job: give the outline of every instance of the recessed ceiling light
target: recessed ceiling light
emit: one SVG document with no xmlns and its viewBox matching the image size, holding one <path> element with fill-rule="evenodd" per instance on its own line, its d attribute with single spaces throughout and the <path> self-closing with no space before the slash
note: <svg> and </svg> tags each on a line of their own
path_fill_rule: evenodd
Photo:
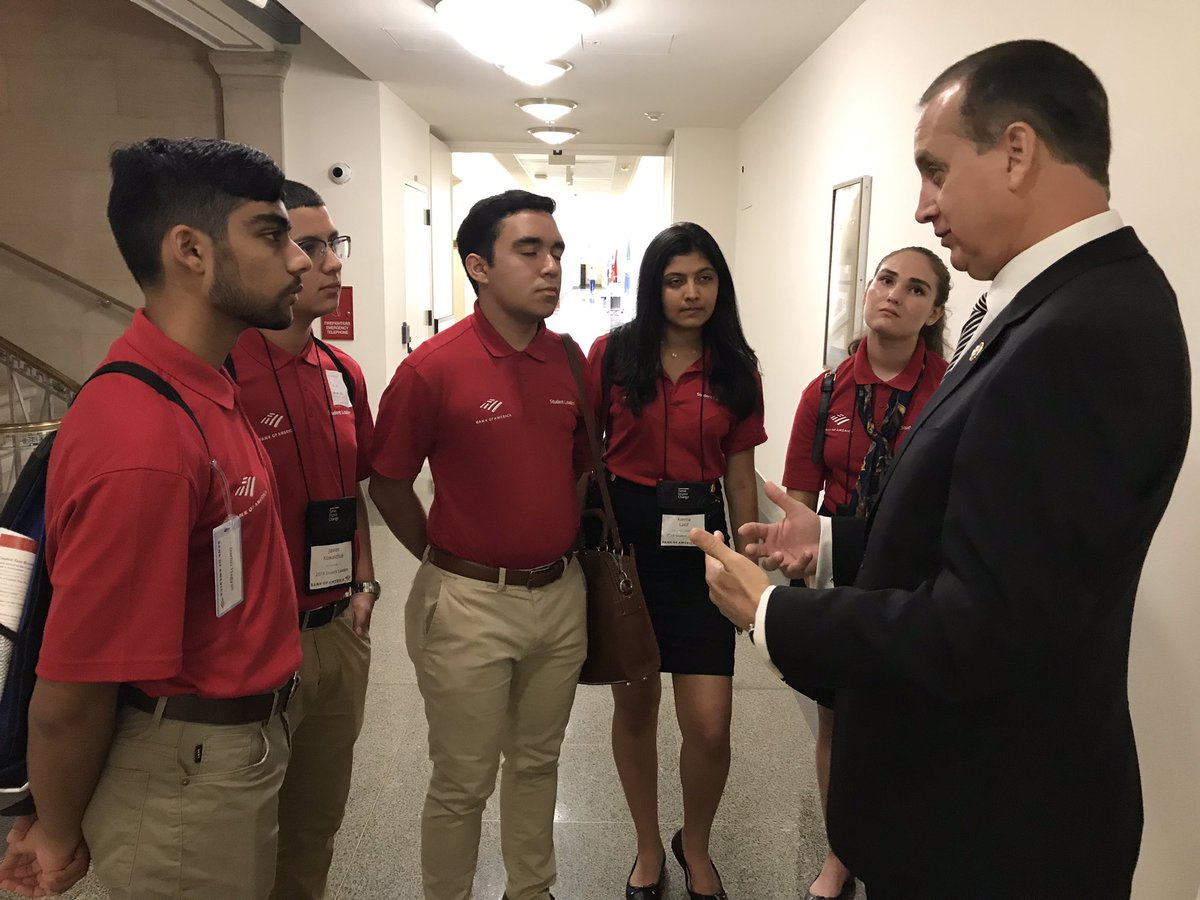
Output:
<svg viewBox="0 0 1200 900">
<path fill-rule="evenodd" d="M 591 23 L 597 10 L 607 5 L 605 0 L 437 0 L 435 8 L 451 35 L 472 54 L 495 64 L 534 63 L 556 58 L 580 42 L 581 34 Z"/>
<path fill-rule="evenodd" d="M 572 64 L 564 60 L 549 60 L 544 62 L 503 65 L 498 66 L 508 75 L 530 86 L 539 87 L 562 76 L 573 68 Z"/>
<path fill-rule="evenodd" d="M 546 143 L 554 145 L 561 144 L 574 138 L 580 133 L 577 129 L 556 127 L 539 127 L 528 129 L 528 133 L 533 136 Z"/>
<path fill-rule="evenodd" d="M 549 123 L 556 121 L 569 113 L 577 107 L 577 102 L 569 100 L 546 98 L 527 98 L 516 101 L 515 105 L 541 121 Z"/>
<path fill-rule="evenodd" d="M 644 116 L 651 122 L 658 122 L 664 117 L 664 113 L 657 111 L 644 112 Z"/>
</svg>

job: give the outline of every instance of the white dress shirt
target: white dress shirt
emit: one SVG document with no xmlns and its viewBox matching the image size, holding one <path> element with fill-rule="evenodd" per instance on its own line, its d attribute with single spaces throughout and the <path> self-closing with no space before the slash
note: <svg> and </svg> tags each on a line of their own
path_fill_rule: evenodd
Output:
<svg viewBox="0 0 1200 900">
<path fill-rule="evenodd" d="M 976 332 L 981 336 L 1018 293 L 1038 275 L 1056 262 L 1083 245 L 1124 227 L 1121 217 L 1115 210 L 1111 209 L 1073 224 L 1053 234 L 1023 251 L 1011 260 L 997 273 L 987 293 L 987 311 Z M 809 579 L 811 587 L 822 588 L 832 587 L 832 527 L 828 517 L 821 517 L 819 549 L 815 574 Z M 763 590 L 755 617 L 754 644 L 775 674 L 780 674 L 770 659 L 767 647 L 766 622 L 767 609 L 775 584 Z"/>
</svg>

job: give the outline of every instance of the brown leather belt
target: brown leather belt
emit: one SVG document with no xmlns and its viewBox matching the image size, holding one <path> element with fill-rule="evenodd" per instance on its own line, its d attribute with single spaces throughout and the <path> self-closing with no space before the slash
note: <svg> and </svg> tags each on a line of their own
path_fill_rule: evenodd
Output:
<svg viewBox="0 0 1200 900">
<path fill-rule="evenodd" d="M 276 712 L 284 711 L 299 680 L 298 675 L 293 675 L 292 679 L 279 688 L 271 692 L 242 697 L 221 699 L 209 699 L 191 695 L 180 695 L 167 698 L 162 714 L 165 719 L 201 724 L 222 725 L 240 725 L 269 720 Z M 147 713 L 155 713 L 160 698 L 150 696 L 131 685 L 125 684 L 120 687 L 119 697 L 122 703 Z"/>
<path fill-rule="evenodd" d="M 299 613 L 299 626 L 301 630 L 311 629 L 321 627 L 330 623 L 350 605 L 350 598 L 343 598 L 325 606 Z"/>
<path fill-rule="evenodd" d="M 547 565 L 531 569 L 503 569 L 484 565 L 461 558 L 430 545 L 427 558 L 430 563 L 450 573 L 489 583 L 511 585 L 533 588 L 543 587 L 556 581 L 564 574 L 569 557 L 560 558 Z"/>
</svg>

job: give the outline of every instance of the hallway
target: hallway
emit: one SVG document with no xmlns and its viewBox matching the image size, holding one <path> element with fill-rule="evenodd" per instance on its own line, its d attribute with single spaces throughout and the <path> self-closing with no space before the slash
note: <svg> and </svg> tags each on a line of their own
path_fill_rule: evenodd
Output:
<svg viewBox="0 0 1200 900">
<path fill-rule="evenodd" d="M 404 645 L 403 606 L 417 564 L 380 524 L 371 528 L 377 575 L 386 590 L 372 619 L 373 657 L 365 727 L 357 745 L 354 780 L 330 878 L 331 900 L 420 900 L 419 818 L 429 771 L 421 699 Z M 733 762 L 725 797 L 714 830 L 713 855 L 732 900 L 788 900 L 801 897 L 823 858 L 819 808 L 812 763 L 812 737 L 791 691 L 773 678 L 747 642 L 740 639 L 734 683 Z M 562 752 L 556 822 L 559 879 L 554 891 L 559 900 L 602 900 L 619 897 L 633 857 L 632 830 L 609 747 L 611 697 L 608 687 L 580 687 Z M 665 844 L 683 819 L 678 786 L 678 735 L 669 685 L 665 683 L 660 728 L 660 806 Z M 479 900 L 495 900 L 504 892 L 496 793 L 485 812 L 475 895 Z M 100 900 L 108 895 L 90 876 L 63 897 L 79 900 Z M 669 861 L 667 899 L 686 899 L 681 872 Z"/>
</svg>

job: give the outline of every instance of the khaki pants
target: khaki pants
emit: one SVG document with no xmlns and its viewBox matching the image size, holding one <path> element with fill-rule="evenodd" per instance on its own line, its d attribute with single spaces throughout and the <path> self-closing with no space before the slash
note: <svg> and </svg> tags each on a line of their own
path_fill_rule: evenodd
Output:
<svg viewBox="0 0 1200 900">
<path fill-rule="evenodd" d="M 370 657 L 370 643 L 353 633 L 349 610 L 327 625 L 301 632 L 303 659 L 300 671 L 301 681 L 289 705 L 288 718 L 292 736 L 292 750 L 279 800 L 279 849 L 272 900 L 324 900 L 336 833 L 342 822 L 350 787 L 354 744 L 362 728 Z"/>
<path fill-rule="evenodd" d="M 482 811 L 494 788 L 501 752 L 504 757 L 500 801 L 502 853 L 507 874 L 506 891 L 509 900 L 546 900 L 556 877 L 553 831 L 559 753 L 586 650 L 586 603 L 582 570 L 573 560 L 560 580 L 540 588 L 504 587 L 450 574 L 426 562 L 419 568 L 406 609 L 406 638 L 425 706 L 433 771 L 423 811 L 421 856 L 426 900 L 463 900 L 470 897 L 477 860 Z"/>
<path fill-rule="evenodd" d="M 277 831 L 277 798 L 288 760 L 288 734 L 283 716 L 277 713 L 268 722 L 234 726 L 203 725 L 168 720 L 128 707 L 120 708 L 113 742 L 95 791 L 83 818 L 83 829 L 98 879 L 110 892 L 110 900 L 234 900 L 266 900 L 274 877 Z"/>
</svg>

